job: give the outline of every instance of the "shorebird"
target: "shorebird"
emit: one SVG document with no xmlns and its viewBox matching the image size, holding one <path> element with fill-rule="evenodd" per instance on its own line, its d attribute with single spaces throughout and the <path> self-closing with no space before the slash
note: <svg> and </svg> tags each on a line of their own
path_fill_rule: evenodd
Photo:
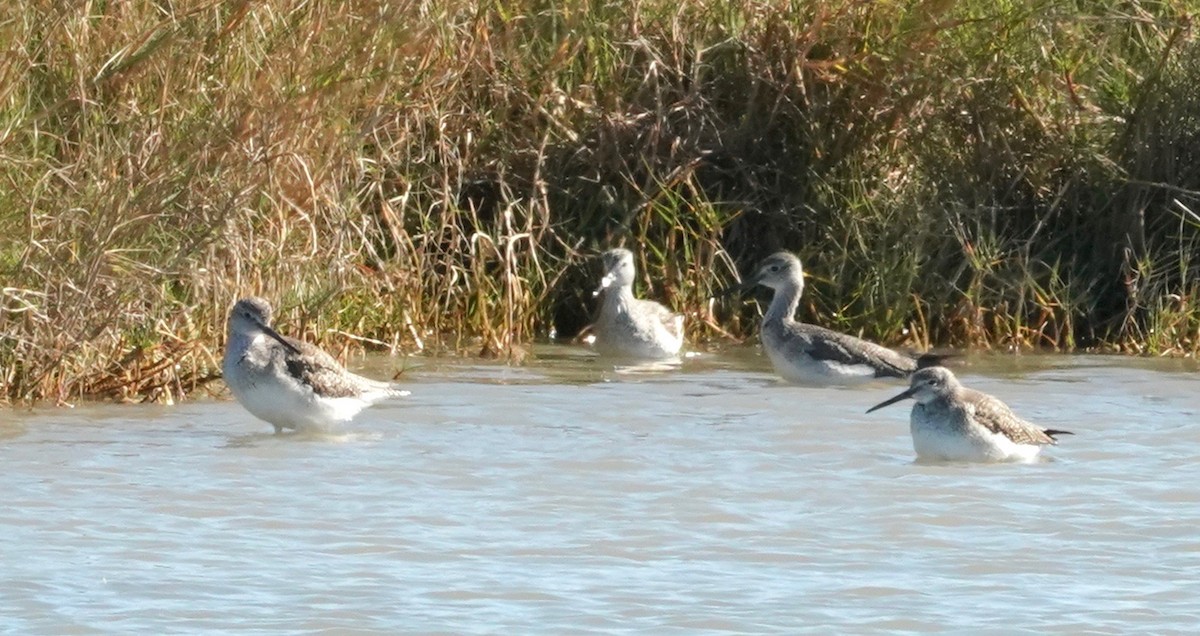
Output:
<svg viewBox="0 0 1200 636">
<path fill-rule="evenodd" d="M 604 299 L 597 319 L 593 326 L 596 348 L 603 354 L 648 359 L 670 358 L 677 355 L 683 345 L 683 315 L 676 314 L 657 302 L 634 298 L 632 287 L 635 279 L 634 255 L 627 249 L 617 248 L 606 251 L 601 257 L 605 273 L 594 296 L 604 292 Z"/>
<path fill-rule="evenodd" d="M 914 449 L 919 459 L 926 460 L 986 462 L 1029 461 L 1036 457 L 1043 446 L 1056 444 L 1055 436 L 1073 433 L 1064 430 L 1044 429 L 1018 417 L 1007 405 L 993 396 L 964 387 L 950 370 L 938 365 L 919 370 L 912 375 L 909 389 L 869 409 L 868 413 L 907 398 L 916 400 L 909 417 Z"/>
<path fill-rule="evenodd" d="M 819 326 L 796 321 L 794 317 L 804 286 L 802 265 L 798 258 L 788 252 L 778 252 L 766 258 L 752 277 L 741 284 L 725 290 L 722 295 L 746 291 L 760 284 L 773 290 L 773 297 L 763 318 L 761 329 L 762 345 L 777 372 L 787 380 L 798 383 L 821 384 L 843 384 L 883 377 L 906 378 L 919 368 L 938 364 L 945 356 L 926 354 L 916 357 L 900 353 L 868 341 Z"/>
<path fill-rule="evenodd" d="M 250 413 L 274 426 L 276 434 L 288 429 L 325 429 L 331 425 L 349 420 L 366 407 L 385 398 L 409 394 L 388 383 L 375 381 L 349 372 L 331 356 L 314 345 L 281 335 L 270 326 L 272 311 L 266 299 L 250 297 L 239 300 L 230 311 L 227 322 L 228 336 L 223 362 L 224 380 L 236 398 Z"/>
</svg>

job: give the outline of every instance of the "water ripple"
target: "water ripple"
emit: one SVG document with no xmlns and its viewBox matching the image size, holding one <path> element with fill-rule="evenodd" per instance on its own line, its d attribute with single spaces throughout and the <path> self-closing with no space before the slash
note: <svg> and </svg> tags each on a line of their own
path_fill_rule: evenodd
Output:
<svg viewBox="0 0 1200 636">
<path fill-rule="evenodd" d="M 354 425 L 328 436 L 274 435 L 230 401 L 191 403 L 176 408 L 99 406 L 20 413 L 0 430 L 4 586 L 0 601 L 0 628 L 18 633 L 195 631 L 387 633 L 749 633 L 941 631 L 992 633 L 1191 631 L 1200 621 L 1200 435 L 1193 369 L 1097 357 L 969 360 L 963 381 L 1000 396 L 1029 418 L 1075 430 L 1041 462 L 1027 465 L 915 464 L 903 409 L 866 416 L 865 408 L 896 392 L 894 383 L 849 390 L 796 388 L 775 382 L 761 358 L 716 356 L 685 359 L 677 369 L 616 370 L 574 353 L 519 369 L 438 361 L 407 374 L 414 396 L 366 411 Z"/>
</svg>

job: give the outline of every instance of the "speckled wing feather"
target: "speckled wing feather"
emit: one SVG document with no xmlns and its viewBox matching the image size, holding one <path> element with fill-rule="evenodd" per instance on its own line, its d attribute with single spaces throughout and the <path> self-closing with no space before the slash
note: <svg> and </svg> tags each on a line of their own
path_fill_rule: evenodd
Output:
<svg viewBox="0 0 1200 636">
<path fill-rule="evenodd" d="M 1015 443 L 1034 445 L 1051 445 L 1057 442 L 1040 427 L 1018 417 L 1007 405 L 993 396 L 975 390 L 963 388 L 963 395 L 976 422 L 994 433 L 1003 434 Z"/>
<path fill-rule="evenodd" d="M 656 319 L 673 335 L 677 337 L 683 336 L 678 331 L 678 326 L 680 323 L 676 318 L 680 315 L 675 313 L 663 305 L 657 302 L 648 300 L 638 299 L 635 301 L 639 306 L 639 310 Z"/>
<path fill-rule="evenodd" d="M 916 363 L 912 358 L 871 342 L 822 327 L 805 323 L 788 324 L 790 336 L 807 341 L 806 351 L 815 359 L 832 361 L 848 365 L 865 365 L 875 368 L 875 377 L 906 377 L 916 369 Z"/>
<path fill-rule="evenodd" d="M 318 396 L 330 398 L 357 396 L 364 390 L 357 378 L 349 373 L 331 356 L 314 345 L 285 336 L 287 342 L 300 351 L 300 355 L 289 351 L 286 358 L 286 366 L 289 374 L 310 387 Z"/>
</svg>

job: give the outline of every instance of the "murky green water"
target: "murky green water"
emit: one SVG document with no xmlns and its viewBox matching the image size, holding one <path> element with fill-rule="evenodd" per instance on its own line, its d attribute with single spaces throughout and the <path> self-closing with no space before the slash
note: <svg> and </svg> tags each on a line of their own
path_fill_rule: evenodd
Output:
<svg viewBox="0 0 1200 636">
<path fill-rule="evenodd" d="M 185 632 L 580 633 L 760 633 L 914 631 L 1061 632 L 1190 632 L 1200 625 L 1200 376 L 1192 362 L 1086 357 L 967 358 L 957 371 L 967 385 L 998 395 L 1035 422 L 1077 432 L 1046 453 L 1050 461 L 1027 465 L 914 465 L 904 406 L 865 416 L 865 409 L 900 389 L 886 382 L 852 390 L 799 388 L 776 383 L 765 360 L 748 350 L 690 358 L 677 370 L 620 371 L 570 349 L 550 348 L 525 367 L 415 359 L 406 375 L 413 396 L 370 409 L 337 436 L 277 436 L 231 401 L 202 401 L 175 407 L 99 406 L 0 413 L 0 493 L 0 628 L 12 633 Z M 399 362 L 373 359 L 364 373 L 382 376 Z"/>
</svg>

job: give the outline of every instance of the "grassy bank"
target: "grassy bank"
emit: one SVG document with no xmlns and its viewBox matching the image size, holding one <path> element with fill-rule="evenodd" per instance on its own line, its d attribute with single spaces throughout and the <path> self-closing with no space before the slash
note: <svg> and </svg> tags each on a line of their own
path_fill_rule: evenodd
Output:
<svg viewBox="0 0 1200 636">
<path fill-rule="evenodd" d="M 568 336 L 588 322 L 597 250 L 617 243 L 636 247 L 648 293 L 689 314 L 692 340 L 751 334 L 755 321 L 751 304 L 712 304 L 710 294 L 773 249 L 797 251 L 811 274 L 801 317 L 891 344 L 1115 349 L 1140 353 L 1196 353 L 1200 345 L 1200 47 L 1183 4 L 1171 2 L 723 2 L 560 3 L 548 2 L 43 2 L 18 0 L 0 29 L 0 277 L 0 376 L 4 399 L 174 399 L 216 377 L 225 312 L 235 298 L 255 292 L 275 301 L 284 330 L 343 352 L 361 347 L 498 355 L 552 330 Z"/>
</svg>

